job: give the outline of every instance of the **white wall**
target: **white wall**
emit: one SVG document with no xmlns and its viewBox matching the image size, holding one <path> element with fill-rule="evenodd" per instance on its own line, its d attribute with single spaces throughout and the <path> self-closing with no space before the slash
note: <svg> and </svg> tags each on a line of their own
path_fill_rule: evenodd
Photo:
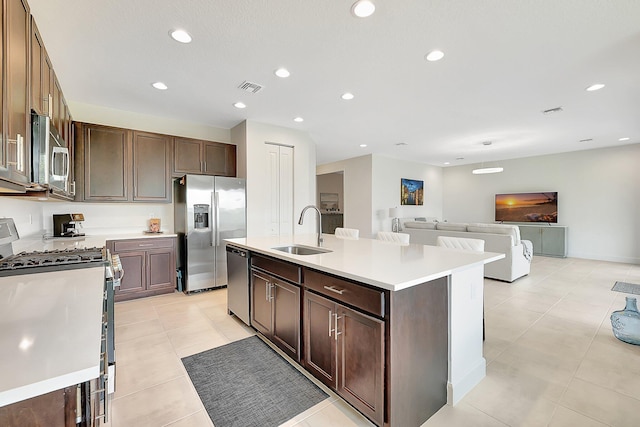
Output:
<svg viewBox="0 0 640 427">
<path fill-rule="evenodd" d="M 44 233 L 43 214 L 42 206 L 45 203 L 33 200 L 27 200 L 15 197 L 0 197 L 0 218 L 13 218 L 20 237 L 36 234 L 40 234 Z"/>
<path fill-rule="evenodd" d="M 398 160 L 377 155 L 373 155 L 372 210 L 372 234 L 375 235 L 379 231 L 391 231 L 391 219 L 388 214 L 389 208 L 399 207 L 399 217 L 428 217 L 440 219 L 443 211 L 442 200 L 442 168 L 421 163 Z M 424 181 L 424 204 L 420 206 L 401 205 L 401 178 Z"/>
<path fill-rule="evenodd" d="M 569 227 L 568 256 L 573 257 L 635 263 L 640 263 L 640 144 L 615 147 L 503 161 L 499 164 L 505 169 L 503 173 L 488 175 L 472 175 L 471 170 L 478 165 L 472 165 L 444 168 L 443 218 L 451 222 L 494 222 L 494 197 L 496 193 L 558 191 L 558 222 Z"/>
<path fill-rule="evenodd" d="M 316 170 L 317 175 L 340 171 L 344 171 L 344 226 L 350 228 L 358 228 L 362 237 L 373 237 L 381 230 L 391 231 L 391 219 L 388 215 L 389 208 L 399 206 L 402 217 L 442 217 L 442 168 L 421 163 L 404 161 L 377 155 L 369 155 L 318 166 Z M 401 178 L 424 180 L 424 206 L 400 206 L 400 196 Z"/>
<path fill-rule="evenodd" d="M 360 237 L 371 237 L 372 223 L 372 194 L 371 190 L 372 186 L 372 157 L 368 155 L 322 165 L 316 166 L 316 174 L 320 175 L 330 173 L 343 171 L 344 197 L 344 205 L 343 209 L 344 213 L 343 222 L 344 227 L 360 229 Z"/>
<path fill-rule="evenodd" d="M 246 143 L 247 213 L 247 236 L 264 236 L 270 230 L 267 208 L 270 204 L 267 198 L 269 193 L 266 189 L 270 182 L 265 175 L 267 171 L 265 162 L 267 150 L 266 142 L 277 143 L 294 147 L 293 214 L 294 224 L 294 234 L 314 233 L 315 229 L 315 221 L 305 221 L 303 226 L 297 225 L 297 217 L 306 205 L 315 204 L 315 165 L 316 157 L 315 144 L 307 133 L 292 129 L 250 121 L 246 121 Z"/>
</svg>

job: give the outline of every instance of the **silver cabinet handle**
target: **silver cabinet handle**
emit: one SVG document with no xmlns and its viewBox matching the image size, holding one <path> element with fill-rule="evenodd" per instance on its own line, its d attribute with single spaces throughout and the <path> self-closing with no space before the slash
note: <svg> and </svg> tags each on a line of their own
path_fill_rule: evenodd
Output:
<svg viewBox="0 0 640 427">
<path fill-rule="evenodd" d="M 335 285 L 331 285 L 333 286 L 323 286 L 323 288 L 330 291 L 338 294 L 341 295 L 344 293 L 344 289 L 340 289 L 335 287 Z"/>
<path fill-rule="evenodd" d="M 331 337 L 332 329 L 332 319 L 333 315 L 331 310 L 329 310 L 328 319 L 329 323 L 328 324 L 328 336 Z"/>
<path fill-rule="evenodd" d="M 272 301 L 275 297 L 276 285 L 270 282 L 268 285 L 269 285 L 269 297 L 268 301 Z"/>
<path fill-rule="evenodd" d="M 153 243 L 149 244 L 138 244 L 139 247 L 149 247 L 153 246 Z"/>
<path fill-rule="evenodd" d="M 334 331 L 334 337 L 336 342 L 338 339 L 338 335 L 339 335 L 343 332 L 338 332 L 338 320 L 343 318 L 341 317 L 343 316 L 338 316 L 337 312 L 334 316 L 334 326 L 335 324 Z"/>
<path fill-rule="evenodd" d="M 16 139 L 12 140 L 13 139 L 7 139 L 7 144 L 16 144 L 16 161 L 9 161 L 5 162 L 9 165 L 12 165 L 16 167 L 16 170 L 20 171 L 24 171 L 24 164 L 23 160 L 24 150 L 24 138 L 20 134 L 16 134 Z"/>
</svg>

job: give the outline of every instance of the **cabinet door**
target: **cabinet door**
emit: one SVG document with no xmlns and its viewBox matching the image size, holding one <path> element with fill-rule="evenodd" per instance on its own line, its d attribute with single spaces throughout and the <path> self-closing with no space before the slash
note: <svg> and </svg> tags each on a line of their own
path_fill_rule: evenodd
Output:
<svg viewBox="0 0 640 427">
<path fill-rule="evenodd" d="M 338 357 L 337 391 L 341 396 L 360 411 L 379 425 L 382 425 L 384 410 L 384 321 L 379 320 L 339 305 L 337 316 Z"/>
<path fill-rule="evenodd" d="M 133 178 L 134 180 L 132 201 L 171 202 L 171 180 L 169 174 L 171 166 L 171 161 L 170 138 L 164 135 L 140 132 L 133 132 Z"/>
<path fill-rule="evenodd" d="M 48 56 L 45 50 L 44 56 L 42 60 L 42 84 L 43 108 L 43 114 L 49 115 L 50 118 L 52 115 L 53 102 L 52 93 L 52 89 L 53 69 L 50 58 Z"/>
<path fill-rule="evenodd" d="M 6 427 L 42 426 L 53 427 L 69 427 L 76 426 L 75 415 L 77 406 L 76 387 L 69 387 L 64 389 L 59 390 L 1 407 L 0 408 L 0 426 Z"/>
<path fill-rule="evenodd" d="M 175 278 L 176 274 L 175 269 L 175 260 L 173 256 L 174 252 L 165 250 L 149 250 L 147 253 L 147 266 L 148 290 L 153 290 L 161 288 L 175 288 Z"/>
<path fill-rule="evenodd" d="M 42 58 L 45 56 L 44 51 L 44 43 L 43 43 L 34 19 L 32 17 L 31 22 L 31 108 L 40 114 L 45 114 L 44 106 L 45 107 L 42 83 L 43 76 L 42 71 Z"/>
<path fill-rule="evenodd" d="M 84 125 L 84 201 L 128 201 L 130 160 L 129 145 L 129 132 L 123 129 L 91 125 Z"/>
<path fill-rule="evenodd" d="M 5 66 L 6 114 L 7 165 L 11 172 L 9 178 L 21 182 L 30 182 L 30 132 L 28 132 L 30 116 L 28 113 L 29 109 L 29 100 L 28 75 L 30 71 L 27 67 L 29 63 L 28 52 L 31 39 L 29 26 L 30 18 L 29 8 L 25 0 L 7 0 L 5 9 L 6 17 L 5 21 L 6 27 L 5 41 L 6 49 Z"/>
<path fill-rule="evenodd" d="M 262 273 L 252 271 L 251 276 L 251 324 L 260 332 L 267 336 L 271 337 L 272 313 L 272 305 L 270 296 L 271 286 L 270 277 Z"/>
<path fill-rule="evenodd" d="M 539 255 L 542 251 L 542 236 L 540 227 L 536 226 L 520 226 L 520 232 L 522 240 L 528 240 L 532 242 L 533 247 L 533 251 L 535 255 Z"/>
<path fill-rule="evenodd" d="M 542 239 L 542 246 L 541 250 L 542 254 L 552 256 L 565 257 L 567 253 L 566 246 L 566 227 L 544 227 L 541 229 Z"/>
<path fill-rule="evenodd" d="M 115 291 L 116 300 L 126 299 L 126 294 L 136 293 L 144 291 L 146 287 L 146 270 L 145 265 L 146 251 L 132 251 L 128 252 L 118 252 L 124 272 L 124 276 L 118 289 L 117 287 Z M 124 294 L 125 298 L 121 298 Z"/>
<path fill-rule="evenodd" d="M 181 138 L 174 138 L 174 165 L 173 169 L 174 175 L 194 174 L 198 174 L 202 173 L 202 168 L 201 141 Z"/>
<path fill-rule="evenodd" d="M 298 361 L 300 361 L 300 287 L 272 278 L 271 298 L 273 305 L 272 341 L 280 348 L 291 357 Z"/>
<path fill-rule="evenodd" d="M 304 334 L 304 364 L 308 371 L 325 384 L 333 389 L 337 387 L 336 376 L 336 346 L 334 330 L 335 324 L 336 304 L 327 299 L 309 292 L 304 292 Z"/>
<path fill-rule="evenodd" d="M 231 176 L 235 176 L 236 172 L 235 164 L 236 162 L 236 150 L 234 145 L 203 141 L 203 172 L 208 175 Z"/>
</svg>

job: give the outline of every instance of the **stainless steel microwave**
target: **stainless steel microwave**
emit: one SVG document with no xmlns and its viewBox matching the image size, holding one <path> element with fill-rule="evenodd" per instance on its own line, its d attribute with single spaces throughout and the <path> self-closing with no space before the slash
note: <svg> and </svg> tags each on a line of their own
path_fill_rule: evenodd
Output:
<svg viewBox="0 0 640 427">
<path fill-rule="evenodd" d="M 70 196 L 72 195 L 71 186 L 69 181 L 70 161 L 69 150 L 67 144 L 61 137 L 55 127 L 51 125 L 51 120 L 49 116 L 32 113 L 32 182 L 47 186 L 55 193 Z"/>
</svg>

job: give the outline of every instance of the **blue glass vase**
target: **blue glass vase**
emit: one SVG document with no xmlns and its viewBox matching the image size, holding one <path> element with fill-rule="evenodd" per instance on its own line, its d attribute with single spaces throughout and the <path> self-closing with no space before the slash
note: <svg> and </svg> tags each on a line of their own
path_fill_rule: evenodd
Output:
<svg viewBox="0 0 640 427">
<path fill-rule="evenodd" d="M 626 306 L 624 310 L 614 311 L 611 315 L 611 322 L 614 336 L 620 340 L 635 345 L 640 345 L 640 313 L 637 307 L 636 298 L 630 297 L 626 297 Z"/>
</svg>

